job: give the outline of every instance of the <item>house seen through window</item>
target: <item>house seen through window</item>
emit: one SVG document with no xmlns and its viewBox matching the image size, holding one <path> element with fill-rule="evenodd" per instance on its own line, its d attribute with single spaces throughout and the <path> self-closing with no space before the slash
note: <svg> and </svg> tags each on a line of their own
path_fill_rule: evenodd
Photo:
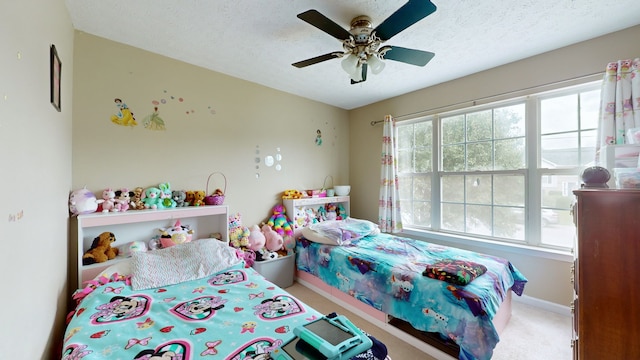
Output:
<svg viewBox="0 0 640 360">
<path fill-rule="evenodd" d="M 580 174 L 585 167 L 594 164 L 600 93 L 599 82 L 502 101 L 404 121 L 398 121 L 397 125 L 399 181 L 403 226 L 408 229 L 429 231 L 568 251 L 573 246 L 575 229 L 570 211 L 574 196 L 571 191 L 580 187 Z"/>
</svg>

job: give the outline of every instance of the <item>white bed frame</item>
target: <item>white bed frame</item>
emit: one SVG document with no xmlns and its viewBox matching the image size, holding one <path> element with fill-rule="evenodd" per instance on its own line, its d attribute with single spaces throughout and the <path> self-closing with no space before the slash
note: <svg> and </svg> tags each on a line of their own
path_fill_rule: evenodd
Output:
<svg viewBox="0 0 640 360">
<path fill-rule="evenodd" d="M 389 324 L 390 317 L 383 312 L 374 308 L 335 288 L 328 285 L 315 276 L 304 271 L 296 270 L 296 281 L 302 285 L 325 297 L 377 326 L 382 329 L 433 357 L 437 359 L 446 360 L 457 359 L 435 347 L 434 347 L 394 326 Z M 498 334 L 501 334 L 510 319 L 512 311 L 512 291 L 508 291 L 505 299 L 501 305 L 493 320 L 494 325 Z"/>
</svg>

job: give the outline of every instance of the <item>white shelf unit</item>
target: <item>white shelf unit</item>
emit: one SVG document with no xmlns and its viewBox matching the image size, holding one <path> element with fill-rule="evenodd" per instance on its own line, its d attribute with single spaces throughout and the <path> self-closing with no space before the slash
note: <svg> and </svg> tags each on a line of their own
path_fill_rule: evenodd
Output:
<svg viewBox="0 0 640 360">
<path fill-rule="evenodd" d="M 70 278 L 71 283 L 76 283 L 78 288 L 82 287 L 83 282 L 92 279 L 109 266 L 128 258 L 120 256 L 106 262 L 87 265 L 82 265 L 82 256 L 91 246 L 94 238 L 103 232 L 113 232 L 117 240 L 111 247 L 117 247 L 135 241 L 142 241 L 146 243 L 155 236 L 160 234 L 159 229 L 173 226 L 178 219 L 182 225 L 187 225 L 194 231 L 193 239 L 208 237 L 213 233 L 220 233 L 223 241 L 228 242 L 228 205 L 219 206 L 205 206 L 155 210 L 136 210 L 124 212 L 96 213 L 80 215 L 71 218 L 70 241 L 71 259 L 75 259 L 75 265 L 71 265 Z"/>
<path fill-rule="evenodd" d="M 283 199 L 283 204 L 285 208 L 287 216 L 290 218 L 294 225 L 294 235 L 296 238 L 299 234 L 300 228 L 297 219 L 297 209 L 311 208 L 316 208 L 331 203 L 338 204 L 342 204 L 347 215 L 350 216 L 350 196 L 334 196 L 332 197 L 318 197 L 295 199 Z"/>
</svg>

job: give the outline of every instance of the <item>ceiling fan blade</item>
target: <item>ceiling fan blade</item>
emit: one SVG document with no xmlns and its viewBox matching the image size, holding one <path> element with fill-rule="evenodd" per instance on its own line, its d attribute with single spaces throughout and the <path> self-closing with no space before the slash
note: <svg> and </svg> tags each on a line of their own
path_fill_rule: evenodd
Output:
<svg viewBox="0 0 640 360">
<path fill-rule="evenodd" d="M 436 11 L 436 6 L 428 0 L 410 0 L 375 28 L 375 31 L 378 37 L 384 41 L 388 40 L 405 29 Z"/>
<path fill-rule="evenodd" d="M 329 53 L 305 60 L 294 63 L 292 65 L 299 68 L 305 67 L 311 65 L 339 57 L 343 54 L 339 52 L 332 52 L 334 53 Z"/>
<path fill-rule="evenodd" d="M 362 71 L 361 78 L 363 78 L 359 81 L 355 81 L 352 79 L 351 78 L 351 83 L 352 85 L 366 81 L 367 71 L 368 68 L 366 63 L 364 64 L 362 64 Z"/>
<path fill-rule="evenodd" d="M 425 66 L 435 55 L 434 53 L 420 50 L 406 48 L 393 46 L 387 46 L 388 50 L 384 52 L 383 59 L 389 60 L 393 60 L 410 64 L 418 66 Z"/>
<path fill-rule="evenodd" d="M 312 9 L 305 12 L 298 14 L 297 17 L 301 19 L 323 31 L 339 40 L 343 40 L 348 39 L 351 34 L 345 29 L 339 25 L 316 10 Z"/>
</svg>

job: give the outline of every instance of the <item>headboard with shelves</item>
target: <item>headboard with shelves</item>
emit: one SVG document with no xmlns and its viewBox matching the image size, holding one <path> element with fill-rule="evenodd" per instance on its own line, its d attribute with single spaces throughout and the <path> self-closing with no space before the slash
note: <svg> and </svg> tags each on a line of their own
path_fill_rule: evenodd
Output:
<svg viewBox="0 0 640 360">
<path fill-rule="evenodd" d="M 330 204 L 341 204 L 347 216 L 350 216 L 350 196 L 334 196 L 332 197 L 319 197 L 295 199 L 283 199 L 283 204 L 285 208 L 287 216 L 290 218 L 293 223 L 294 229 L 294 237 L 300 234 L 301 226 L 298 217 L 298 210 L 308 208 L 316 208 Z"/>
<path fill-rule="evenodd" d="M 70 232 L 71 252 L 70 256 L 72 263 L 70 267 L 71 276 L 70 281 L 79 288 L 84 282 L 93 278 L 106 268 L 127 258 L 119 256 L 115 259 L 102 263 L 87 265 L 82 265 L 82 256 L 91 246 L 94 238 L 103 232 L 112 232 L 116 237 L 116 241 L 112 246 L 117 247 L 135 241 L 142 241 L 146 243 L 155 236 L 159 234 L 159 229 L 173 226 L 178 219 L 182 225 L 188 225 L 194 232 L 193 239 L 208 237 L 214 233 L 220 233 L 222 241 L 228 242 L 228 206 L 224 205 L 217 206 L 205 206 L 155 210 L 138 210 L 123 212 L 97 213 L 87 214 L 72 217 Z"/>
</svg>

